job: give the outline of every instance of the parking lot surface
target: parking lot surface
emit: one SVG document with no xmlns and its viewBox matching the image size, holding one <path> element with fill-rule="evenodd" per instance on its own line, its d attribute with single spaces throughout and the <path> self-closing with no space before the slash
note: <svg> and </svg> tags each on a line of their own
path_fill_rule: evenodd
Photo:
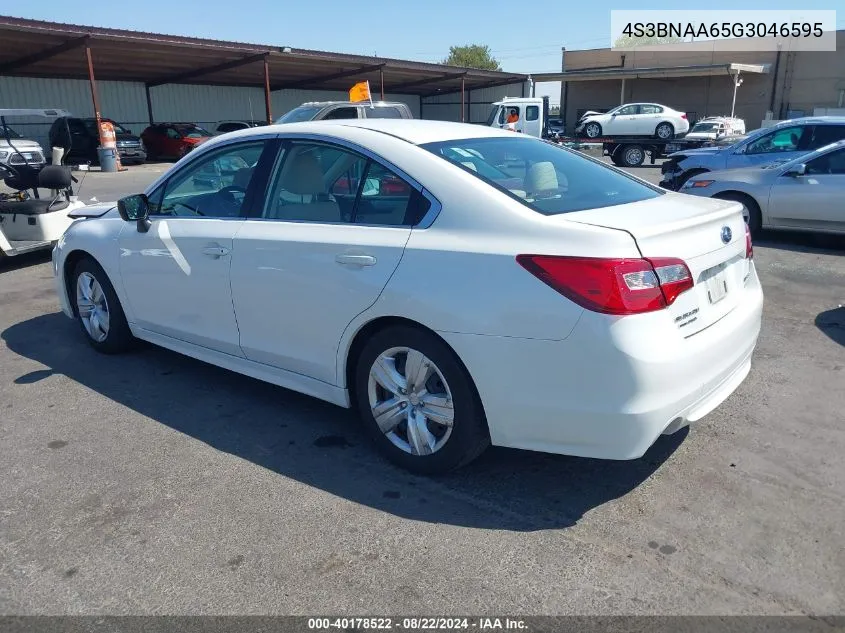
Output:
<svg viewBox="0 0 845 633">
<path fill-rule="evenodd" d="M 493 449 L 464 470 L 436 480 L 412 476 L 383 461 L 366 441 L 351 412 L 153 347 L 122 356 L 99 356 L 86 343 L 76 325 L 58 312 L 48 254 L 19 257 L 0 266 L 0 603 L 2 614 L 598 614 L 838 614 L 845 610 L 845 423 L 845 250 L 841 240 L 769 234 L 755 244 L 755 258 L 766 296 L 763 328 L 750 375 L 731 399 L 690 429 L 663 438 L 639 461 L 611 462 Z M 80 197 L 103 200 L 139 191 L 167 165 L 150 165 L 120 174 L 88 174 Z M 656 183 L 660 168 L 642 167 L 634 172 Z"/>
</svg>

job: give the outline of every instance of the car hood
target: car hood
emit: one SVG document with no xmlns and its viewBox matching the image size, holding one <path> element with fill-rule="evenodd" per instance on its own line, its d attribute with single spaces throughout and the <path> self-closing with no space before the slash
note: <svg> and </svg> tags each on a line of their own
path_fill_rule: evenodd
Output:
<svg viewBox="0 0 845 633">
<path fill-rule="evenodd" d="M 117 203 L 115 200 L 114 202 L 98 203 L 85 206 L 74 210 L 68 214 L 68 217 L 75 218 L 94 218 L 101 217 L 113 210 L 116 210 Z"/>
<path fill-rule="evenodd" d="M 675 152 L 669 155 L 669 159 L 681 156 L 688 157 L 717 155 L 726 152 L 730 146 L 725 147 L 705 147 L 682 150 L 678 152 Z M 688 136 L 684 138 L 689 138 L 689 134 Z"/>
<path fill-rule="evenodd" d="M 12 139 L 11 144 L 13 147 L 21 151 L 28 150 L 38 150 L 42 148 L 36 141 L 25 139 Z M 6 139 L 0 138 L 0 148 L 9 148 L 10 146 Z"/>
</svg>

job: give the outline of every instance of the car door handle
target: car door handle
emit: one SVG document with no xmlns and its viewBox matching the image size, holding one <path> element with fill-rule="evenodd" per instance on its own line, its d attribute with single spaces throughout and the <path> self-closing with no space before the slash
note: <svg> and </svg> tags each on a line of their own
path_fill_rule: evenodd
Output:
<svg viewBox="0 0 845 633">
<path fill-rule="evenodd" d="M 360 266 L 362 267 L 367 266 L 372 266 L 376 264 L 377 260 L 374 256 L 357 254 L 340 254 L 335 257 L 336 262 L 343 265 Z"/>
<path fill-rule="evenodd" d="M 228 255 L 230 251 L 230 249 L 217 245 L 210 245 L 203 248 L 202 251 L 203 254 L 212 257 L 217 258 Z"/>
</svg>

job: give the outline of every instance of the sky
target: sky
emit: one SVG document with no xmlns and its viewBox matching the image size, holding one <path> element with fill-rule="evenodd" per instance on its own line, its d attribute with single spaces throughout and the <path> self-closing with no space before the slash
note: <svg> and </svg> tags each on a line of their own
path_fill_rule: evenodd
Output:
<svg viewBox="0 0 845 633">
<path fill-rule="evenodd" d="M 528 73 L 560 71 L 562 46 L 570 50 L 608 47 L 610 43 L 610 9 L 632 9 L 632 4 L 537 0 L 531 2 L 508 0 L 311 0 L 250 0 L 242 5 L 231 0 L 205 0 L 201 3 L 169 0 L 94 3 L 47 0 L 31 2 L 0 0 L 0 14 L 25 18 L 253 43 L 436 62 L 446 58 L 450 45 L 487 44 L 506 71 Z M 701 7 L 713 10 L 726 9 L 795 10 L 796 0 L 747 0 L 743 3 L 711 0 Z M 684 9 L 690 6 L 673 2 L 636 1 L 637 9 Z M 835 9 L 840 0 L 800 0 L 802 9 Z M 559 84 L 537 84 L 537 94 L 549 94 L 553 103 L 559 101 Z M 837 28 L 845 28 L 845 7 L 837 16 Z"/>
</svg>

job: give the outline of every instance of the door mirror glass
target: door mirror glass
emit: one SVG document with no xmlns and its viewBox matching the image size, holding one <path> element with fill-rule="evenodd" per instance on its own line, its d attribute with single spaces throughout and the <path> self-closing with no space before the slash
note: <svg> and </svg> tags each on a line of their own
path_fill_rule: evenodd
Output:
<svg viewBox="0 0 845 633">
<path fill-rule="evenodd" d="M 133 221 L 146 220 L 149 214 L 149 200 L 145 194 L 136 194 L 119 199 L 117 205 L 121 218 L 126 221 Z"/>
<path fill-rule="evenodd" d="M 799 177 L 805 175 L 807 171 L 807 164 L 802 163 L 790 169 L 790 170 L 785 173 L 786 176 L 795 177 Z"/>
</svg>

